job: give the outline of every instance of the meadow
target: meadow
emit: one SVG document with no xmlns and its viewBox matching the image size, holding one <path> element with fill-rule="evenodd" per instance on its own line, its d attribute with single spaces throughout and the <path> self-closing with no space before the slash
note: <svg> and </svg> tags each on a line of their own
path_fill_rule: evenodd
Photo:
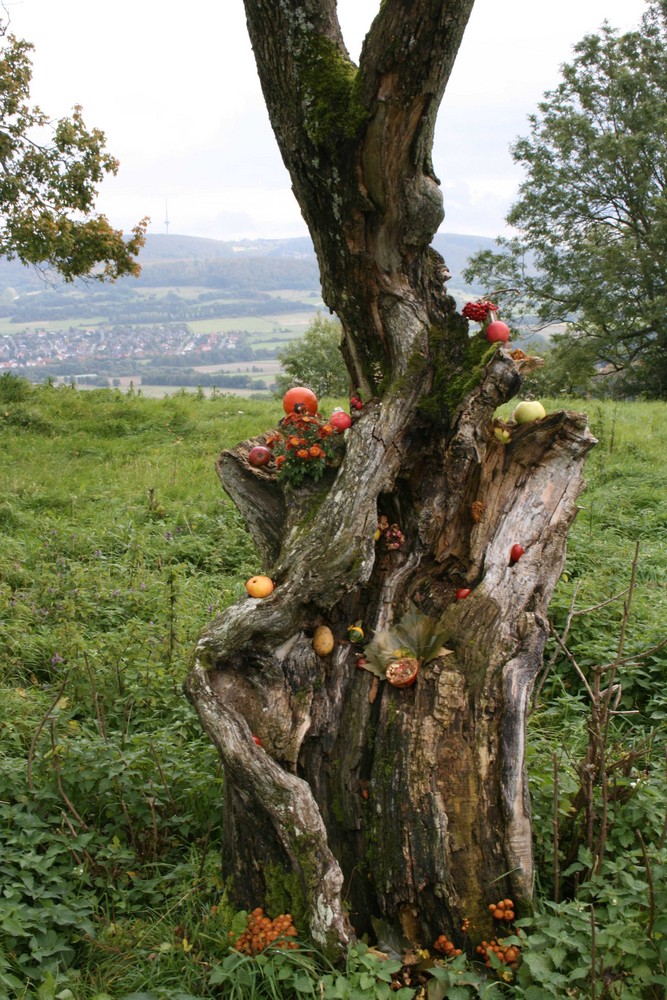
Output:
<svg viewBox="0 0 667 1000">
<path fill-rule="evenodd" d="M 653 1000 L 665 995 L 667 958 L 666 666 L 667 578 L 667 406 L 663 403 L 589 403 L 567 400 L 568 409 L 586 409 L 598 444 L 588 461 L 586 491 L 571 535 L 566 568 L 551 607 L 552 634 L 529 721 L 528 750 L 537 872 L 535 915 L 521 923 L 522 964 L 516 973 L 494 960 L 489 970 L 471 954 L 436 964 L 423 956 L 425 987 L 417 969 L 409 986 L 397 955 L 385 961 L 362 941 L 351 950 L 344 969 L 333 969 L 307 946 L 249 957 L 230 946 L 246 924 L 227 902 L 219 871 L 223 779 L 216 756 L 180 688 L 198 633 L 211 618 L 245 593 L 243 581 L 263 568 L 235 509 L 220 488 L 213 466 L 219 451 L 278 423 L 279 400 L 184 392 L 158 399 L 124 391 L 35 386 L 5 375 L 0 380 L 0 443 L 4 476 L 0 488 L 0 875 L 0 997 L 50 1000 L 190 1000 L 194 998 L 372 998 L 565 997 Z M 599 772 L 585 766 L 592 744 L 602 756 Z M 548 410 L 563 407 L 561 401 L 545 401 Z"/>
</svg>

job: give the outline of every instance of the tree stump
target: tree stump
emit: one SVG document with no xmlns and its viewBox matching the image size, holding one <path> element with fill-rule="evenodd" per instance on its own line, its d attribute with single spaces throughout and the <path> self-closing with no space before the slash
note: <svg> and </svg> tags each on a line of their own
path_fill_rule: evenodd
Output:
<svg viewBox="0 0 667 1000">
<path fill-rule="evenodd" d="M 461 921 L 467 917 L 472 941 L 492 936 L 488 904 L 508 896 L 527 907 L 532 889 L 530 811 L 525 772 L 525 715 L 547 634 L 546 609 L 563 565 L 567 532 L 576 512 L 585 455 L 594 442 L 581 415 L 561 412 L 511 430 L 511 442 L 502 445 L 494 433 L 495 409 L 518 393 L 523 372 L 536 362 L 470 333 L 446 290 L 447 266 L 429 245 L 444 217 L 441 192 L 430 160 L 435 119 L 473 0 L 384 0 L 366 38 L 358 68 L 347 55 L 332 0 L 243 0 L 270 120 L 318 255 L 325 303 L 340 317 L 350 385 L 367 403 L 346 434 L 345 457 L 321 481 L 296 490 L 285 488 L 274 471 L 249 465 L 250 441 L 220 455 L 219 478 L 244 518 L 276 587 L 268 598 L 241 600 L 209 625 L 198 641 L 185 689 L 223 761 L 225 778 L 224 869 L 236 905 L 292 912 L 299 930 L 333 953 L 381 920 L 402 931 L 409 942 L 429 947 L 442 932 L 462 946 Z M 400 690 L 356 665 L 361 648 L 348 640 L 348 625 L 360 621 L 368 638 L 398 626 L 413 609 L 439 625 L 449 652 L 421 664 L 414 686 Z M 405 540 L 397 550 L 374 538 L 380 516 L 399 526 Z M 331 654 L 320 658 L 312 648 L 312 632 L 325 623 L 337 641 Z M 515 543 L 525 550 L 518 563 L 509 556 Z"/>
</svg>

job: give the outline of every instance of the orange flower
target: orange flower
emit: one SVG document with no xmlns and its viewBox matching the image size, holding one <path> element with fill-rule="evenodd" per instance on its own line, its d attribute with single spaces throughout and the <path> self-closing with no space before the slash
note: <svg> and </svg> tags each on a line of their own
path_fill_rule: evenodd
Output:
<svg viewBox="0 0 667 1000">
<path fill-rule="evenodd" d="M 284 455 L 280 455 L 275 458 L 275 462 L 276 468 L 280 468 L 285 461 L 286 460 L 286 456 Z"/>
<path fill-rule="evenodd" d="M 330 424 L 323 424 L 319 430 L 319 435 L 321 438 L 325 438 L 329 436 L 329 435 L 333 433 L 334 429 Z"/>
<path fill-rule="evenodd" d="M 309 448 L 309 453 L 312 458 L 317 458 L 324 457 L 325 453 L 322 448 L 318 445 L 314 445 Z"/>
<path fill-rule="evenodd" d="M 300 447 L 304 443 L 300 437 L 293 435 L 287 439 L 286 445 L 288 449 L 295 449 Z"/>
<path fill-rule="evenodd" d="M 304 460 L 310 459 L 309 451 L 304 448 L 300 448 L 295 453 L 297 458 Z"/>
</svg>

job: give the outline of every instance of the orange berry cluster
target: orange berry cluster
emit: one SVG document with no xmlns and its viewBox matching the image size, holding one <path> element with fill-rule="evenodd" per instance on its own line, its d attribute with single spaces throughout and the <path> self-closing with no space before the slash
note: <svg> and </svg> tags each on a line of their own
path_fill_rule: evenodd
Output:
<svg viewBox="0 0 667 1000">
<path fill-rule="evenodd" d="M 447 958 L 458 956 L 462 954 L 462 950 L 455 947 L 454 943 L 443 934 L 436 939 L 433 946 L 435 950 L 442 952 Z"/>
<path fill-rule="evenodd" d="M 510 923 L 515 917 L 514 902 L 510 899 L 505 899 L 493 904 L 489 904 L 489 908 L 495 920 L 502 920 Z"/>
<path fill-rule="evenodd" d="M 483 959 L 487 968 L 492 968 L 490 953 L 494 954 L 499 961 L 513 969 L 518 969 L 520 954 L 520 948 L 515 945 L 504 945 L 502 941 L 494 939 L 490 941 L 483 941 L 474 949 Z M 495 920 L 511 923 L 515 917 L 514 902 L 510 899 L 505 899 L 489 905 L 489 910 Z"/>
<path fill-rule="evenodd" d="M 483 941 L 475 949 L 476 953 L 482 957 L 487 968 L 492 968 L 492 963 L 489 956 L 492 952 L 499 961 L 514 970 L 518 969 L 520 953 L 520 948 L 514 945 L 504 946 L 501 941 L 494 939 L 489 942 Z"/>
<path fill-rule="evenodd" d="M 250 913 L 246 929 L 235 941 L 233 947 L 238 951 L 251 956 L 257 955 L 276 942 L 281 947 L 286 949 L 297 950 L 299 946 L 298 942 L 294 940 L 298 933 L 290 914 L 282 914 L 272 920 L 265 915 L 262 908 L 258 907 Z"/>
</svg>

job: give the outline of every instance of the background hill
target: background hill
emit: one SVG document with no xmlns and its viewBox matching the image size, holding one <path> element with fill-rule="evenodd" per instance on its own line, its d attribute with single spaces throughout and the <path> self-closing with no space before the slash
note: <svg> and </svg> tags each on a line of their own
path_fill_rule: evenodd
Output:
<svg viewBox="0 0 667 1000">
<path fill-rule="evenodd" d="M 138 279 L 129 277 L 119 279 L 115 287 L 131 288 L 149 284 L 170 287 L 192 284 L 193 279 L 213 274 L 233 288 L 239 280 L 244 288 L 253 283 L 258 289 L 273 284 L 277 274 L 289 283 L 284 287 L 301 287 L 306 279 L 319 288 L 319 279 L 314 251 L 310 239 L 306 237 L 284 239 L 224 241 L 176 234 L 156 234 L 148 236 L 139 258 L 143 273 Z M 432 244 L 444 257 L 452 274 L 450 285 L 454 292 L 464 288 L 461 272 L 469 256 L 480 249 L 492 247 L 495 243 L 491 238 L 459 234 L 437 233 Z M 14 261 L 0 260 L 0 300 L 9 288 L 18 294 L 44 290 L 47 274 Z M 56 288 L 84 290 L 91 299 L 99 295 L 104 286 L 79 279 L 68 287 L 61 279 L 49 280 L 49 285 Z"/>
<path fill-rule="evenodd" d="M 301 336 L 323 305 L 316 258 L 310 238 L 223 241 L 180 235 L 149 235 L 140 256 L 141 275 L 122 278 L 111 285 L 83 279 L 69 283 L 14 261 L 0 260 L 0 370 L 10 370 L 34 381 L 75 379 L 83 384 L 159 386 L 158 394 L 183 386 L 208 386 L 243 392 L 269 390 L 280 367 L 276 354 L 286 343 Z M 433 244 L 444 257 L 452 275 L 447 287 L 460 305 L 483 290 L 464 286 L 461 273 L 471 253 L 494 244 L 487 238 L 457 234 L 437 234 Z"/>
</svg>

